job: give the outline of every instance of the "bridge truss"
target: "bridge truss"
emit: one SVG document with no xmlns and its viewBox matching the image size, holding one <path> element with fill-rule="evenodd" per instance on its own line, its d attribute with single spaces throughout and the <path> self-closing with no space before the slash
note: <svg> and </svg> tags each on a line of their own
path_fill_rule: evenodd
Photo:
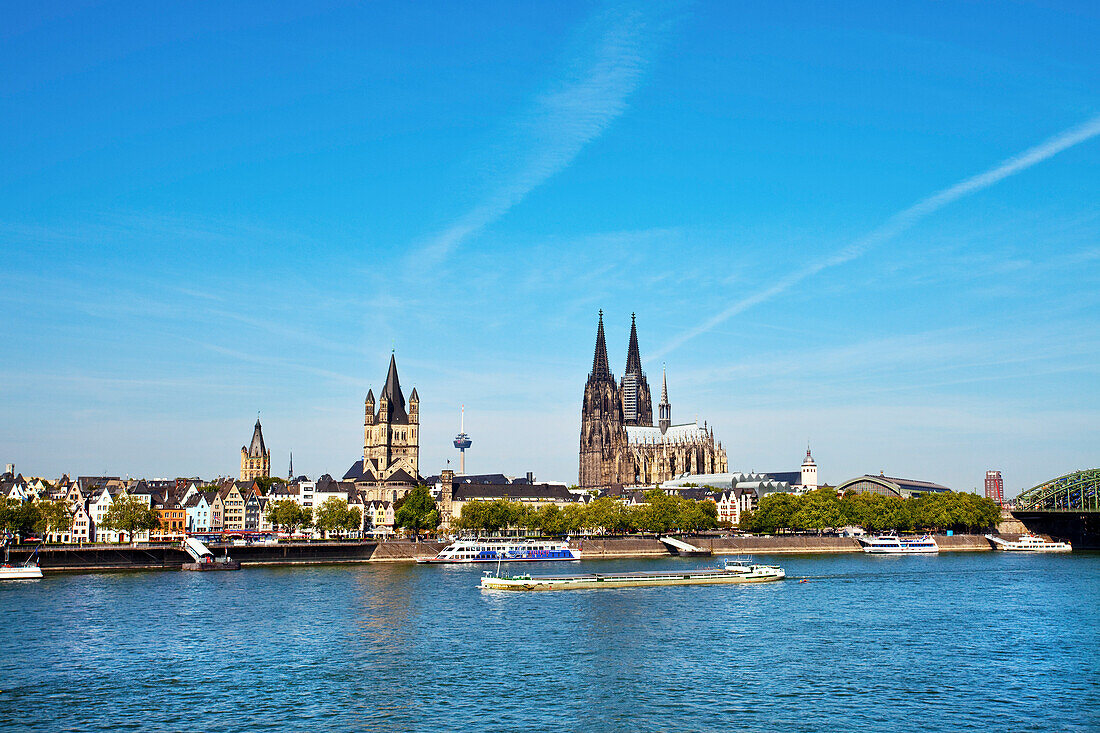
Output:
<svg viewBox="0 0 1100 733">
<path fill-rule="evenodd" d="M 1015 512 L 1089 512 L 1100 513 L 1100 469 L 1089 469 L 1068 474 L 1048 481 L 1024 492 L 1016 500 Z"/>
</svg>

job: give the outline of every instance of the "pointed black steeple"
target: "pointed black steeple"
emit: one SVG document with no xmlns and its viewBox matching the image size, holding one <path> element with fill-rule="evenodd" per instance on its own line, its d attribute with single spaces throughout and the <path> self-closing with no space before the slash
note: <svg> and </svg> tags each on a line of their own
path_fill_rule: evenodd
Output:
<svg viewBox="0 0 1100 733">
<path fill-rule="evenodd" d="M 254 434 L 248 452 L 248 458 L 263 458 L 266 453 L 266 449 L 263 438 L 260 420 L 258 418 L 254 428 Z"/>
<path fill-rule="evenodd" d="M 406 423 L 408 419 L 405 401 L 400 385 L 394 354 L 391 353 L 391 359 L 385 385 L 380 395 L 380 399 L 384 398 L 388 400 L 389 422 L 394 423 Z"/>
<path fill-rule="evenodd" d="M 637 332 L 634 312 L 631 315 L 632 320 L 625 373 L 640 375 L 642 371 L 640 353 L 638 343 Z"/>
<path fill-rule="evenodd" d="M 638 342 L 636 322 L 636 315 L 631 313 L 631 329 L 625 371 L 621 381 L 621 395 L 625 424 L 633 426 L 652 426 L 652 408 L 650 391 L 646 377 L 643 371 Z"/>
<path fill-rule="evenodd" d="M 599 318 L 597 336 L 592 371 L 590 374 L 590 380 L 597 380 L 606 379 L 613 380 L 610 370 L 608 361 L 604 328 L 601 309 L 599 312 Z"/>
</svg>

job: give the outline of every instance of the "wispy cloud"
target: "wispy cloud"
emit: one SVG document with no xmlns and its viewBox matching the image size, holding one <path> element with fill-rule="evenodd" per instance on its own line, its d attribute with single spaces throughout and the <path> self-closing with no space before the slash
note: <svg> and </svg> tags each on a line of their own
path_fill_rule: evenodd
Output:
<svg viewBox="0 0 1100 733">
<path fill-rule="evenodd" d="M 444 259 L 464 242 L 503 216 L 537 187 L 569 166 L 585 146 L 597 138 L 626 110 L 628 98 L 637 88 L 650 61 L 660 24 L 641 9 L 614 8 L 597 16 L 582 30 L 580 48 L 564 67 L 568 70 L 540 96 L 505 136 L 509 166 L 483 199 L 443 230 L 431 238 L 418 256 L 422 261 L 437 262 Z"/>
<path fill-rule="evenodd" d="M 827 269 L 850 262 L 908 229 L 921 220 L 960 199 L 985 189 L 1012 175 L 1021 172 L 1070 148 L 1100 135 L 1100 117 L 1096 117 L 1080 125 L 1065 131 L 980 174 L 966 179 L 926 198 L 896 214 L 875 230 L 825 259 L 807 266 L 781 279 L 773 285 L 736 302 L 709 319 L 673 338 L 661 348 L 645 357 L 646 361 L 661 358 L 691 339 L 711 330 L 720 324 L 754 306 L 783 294 L 799 283 Z"/>
</svg>

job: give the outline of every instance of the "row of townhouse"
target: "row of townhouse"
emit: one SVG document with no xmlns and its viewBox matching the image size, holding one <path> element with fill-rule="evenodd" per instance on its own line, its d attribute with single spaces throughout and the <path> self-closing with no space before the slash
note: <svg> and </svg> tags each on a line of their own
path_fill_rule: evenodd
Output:
<svg viewBox="0 0 1100 733">
<path fill-rule="evenodd" d="M 65 501 L 74 515 L 68 530 L 51 533 L 47 541 L 64 543 L 168 541 L 180 539 L 187 533 L 216 533 L 240 531 L 271 532 L 273 528 L 267 516 L 268 506 L 279 501 L 291 500 L 316 512 L 328 499 L 344 500 L 352 508 L 358 508 L 362 517 L 361 532 L 393 533 L 395 508 L 393 502 L 368 498 L 368 493 L 349 481 L 337 481 L 327 474 L 312 482 L 301 478 L 289 484 L 275 484 L 265 495 L 257 481 L 225 481 L 209 486 L 198 478 L 163 480 L 124 479 L 117 476 L 81 476 L 71 479 L 66 475 L 52 483 L 41 479 L 27 479 L 11 471 L 0 475 L 0 497 L 24 502 L 45 499 Z M 124 497 L 132 497 L 144 502 L 157 513 L 161 526 L 149 532 L 138 532 L 131 538 L 128 533 L 105 529 L 103 525 L 112 504 Z"/>
</svg>

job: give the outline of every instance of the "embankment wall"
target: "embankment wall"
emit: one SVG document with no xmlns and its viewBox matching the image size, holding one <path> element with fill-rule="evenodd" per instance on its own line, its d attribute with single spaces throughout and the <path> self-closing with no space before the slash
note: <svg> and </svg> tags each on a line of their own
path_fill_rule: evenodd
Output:
<svg viewBox="0 0 1100 733">
<path fill-rule="evenodd" d="M 449 543 L 441 542 L 424 542 L 388 541 L 379 543 L 370 558 L 371 562 L 407 562 L 414 561 L 418 557 L 429 557 L 437 554 Z"/>
<path fill-rule="evenodd" d="M 158 569 L 178 570 L 185 562 L 191 562 L 190 556 L 174 545 L 83 545 L 85 546 L 44 547 L 37 553 L 42 571 L 135 570 Z M 260 545 L 227 546 L 215 543 L 207 546 L 218 558 L 227 553 L 244 565 L 369 562 L 377 543 L 343 542 L 304 543 Z M 10 550 L 11 563 L 16 564 L 25 561 L 33 551 L 33 547 L 21 547 Z"/>
</svg>

